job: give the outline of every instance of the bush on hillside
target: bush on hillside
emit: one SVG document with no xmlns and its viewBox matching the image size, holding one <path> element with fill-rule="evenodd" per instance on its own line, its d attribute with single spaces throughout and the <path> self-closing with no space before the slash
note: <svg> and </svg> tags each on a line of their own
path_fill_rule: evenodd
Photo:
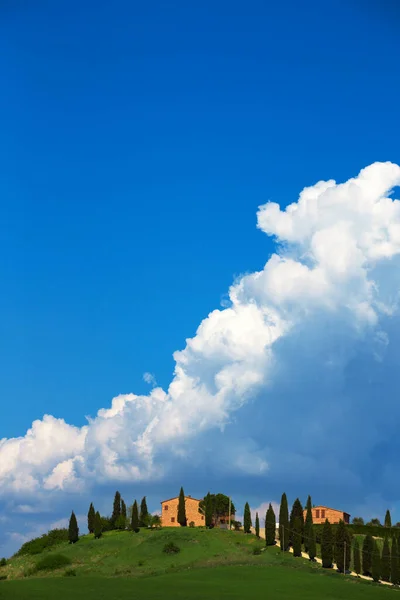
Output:
<svg viewBox="0 0 400 600">
<path fill-rule="evenodd" d="M 175 554 L 180 552 L 180 548 L 173 542 L 172 541 L 164 545 L 163 552 L 169 554 Z"/>
<path fill-rule="evenodd" d="M 45 550 L 63 542 L 68 541 L 68 529 L 52 529 L 47 534 L 43 534 L 41 537 L 35 538 L 23 544 L 16 554 L 16 556 L 29 555 L 34 555 L 39 554 Z"/>
<path fill-rule="evenodd" d="M 6 575 L 0 575 L 0 581 L 2 580 L 6 580 L 8 576 Z"/>
<path fill-rule="evenodd" d="M 195 526 L 194 520 L 193 522 L 192 520 L 189 524 L 189 527 L 194 528 Z"/>
<path fill-rule="evenodd" d="M 257 546 L 255 547 L 254 547 L 252 552 L 254 556 L 255 555 L 261 555 L 262 551 L 262 548 Z"/>
<path fill-rule="evenodd" d="M 76 575 L 76 570 L 71 568 L 70 569 L 66 569 L 63 575 L 65 576 L 63 577 L 75 577 Z"/>
<path fill-rule="evenodd" d="M 2 558 L 0 561 L 0 567 L 6 566 L 7 564 L 7 560 L 6 558 Z"/>
<path fill-rule="evenodd" d="M 67 566 L 71 564 L 71 559 L 63 555 L 59 554 L 48 554 L 38 561 L 34 568 L 34 572 L 47 570 L 49 571 L 58 569 Z"/>
</svg>

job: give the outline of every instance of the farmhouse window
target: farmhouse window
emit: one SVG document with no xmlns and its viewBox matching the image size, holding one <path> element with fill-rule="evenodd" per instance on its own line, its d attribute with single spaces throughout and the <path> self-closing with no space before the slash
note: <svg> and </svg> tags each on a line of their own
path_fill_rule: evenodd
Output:
<svg viewBox="0 0 400 600">
<path fill-rule="evenodd" d="M 316 518 L 320 518 L 320 510 L 318 509 L 316 509 L 316 516 L 315 514 Z"/>
<path fill-rule="evenodd" d="M 171 519 L 172 524 L 173 523 L 175 522 L 175 518 L 173 516 Z"/>
<path fill-rule="evenodd" d="M 201 520 L 204 520 L 204 516 L 201 516 Z"/>
<path fill-rule="evenodd" d="M 325 510 L 322 510 L 321 508 L 321 518 L 324 519 L 325 517 Z"/>
<path fill-rule="evenodd" d="M 165 505 L 164 508 L 164 510 L 168 510 L 168 505 Z"/>
</svg>

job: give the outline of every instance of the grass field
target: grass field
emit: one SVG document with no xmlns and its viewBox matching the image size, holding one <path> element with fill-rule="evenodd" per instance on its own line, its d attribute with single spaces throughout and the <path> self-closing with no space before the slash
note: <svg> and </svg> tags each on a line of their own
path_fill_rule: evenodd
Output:
<svg viewBox="0 0 400 600">
<path fill-rule="evenodd" d="M 101 540 L 94 540 L 92 536 L 83 536 L 75 546 L 65 543 L 34 557 L 14 557 L 6 567 L 1 567 L 1 575 L 7 575 L 8 579 L 0 582 L 0 600 L 48 600 L 52 599 L 97 600 L 103 599 L 122 600 L 134 598 L 147 599 L 194 599 L 244 598 L 255 599 L 262 598 L 308 600 L 318 599 L 341 600 L 400 598 L 400 592 L 322 570 L 319 565 L 280 552 L 278 547 L 270 547 L 257 555 L 253 554 L 254 548 L 263 548 L 264 544 L 253 535 L 217 530 L 181 528 L 153 531 L 142 531 L 137 534 L 126 532 L 108 532 Z M 66 566 L 56 571 L 31 574 L 36 563 L 45 556 L 60 554 L 72 560 L 68 569 L 73 569 L 77 576 L 65 577 Z M 180 553 L 170 555 L 163 552 L 164 544 L 172 541 L 180 547 Z"/>
</svg>

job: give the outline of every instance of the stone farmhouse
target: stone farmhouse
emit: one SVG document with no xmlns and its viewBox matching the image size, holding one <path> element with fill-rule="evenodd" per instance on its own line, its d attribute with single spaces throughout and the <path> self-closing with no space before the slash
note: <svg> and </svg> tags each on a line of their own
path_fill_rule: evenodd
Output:
<svg viewBox="0 0 400 600">
<path fill-rule="evenodd" d="M 179 498 L 178 496 L 161 502 L 161 523 L 162 527 L 178 527 L 180 526 L 177 520 Z M 200 500 L 192 498 L 190 495 L 185 497 L 185 505 L 187 521 L 187 525 L 193 522 L 195 526 L 205 526 L 205 517 L 199 510 Z"/>
<path fill-rule="evenodd" d="M 330 523 L 339 523 L 340 520 L 343 520 L 345 524 L 349 524 L 350 520 L 350 514 L 339 510 L 334 509 L 324 506 L 316 506 L 312 508 L 313 524 L 323 524 L 327 518 Z M 304 509 L 304 520 L 306 517 L 307 511 Z"/>
</svg>

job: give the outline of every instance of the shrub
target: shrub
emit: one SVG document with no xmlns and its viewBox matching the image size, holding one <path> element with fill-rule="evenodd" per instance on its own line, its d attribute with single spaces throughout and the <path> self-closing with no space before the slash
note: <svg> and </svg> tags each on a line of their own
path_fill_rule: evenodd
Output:
<svg viewBox="0 0 400 600">
<path fill-rule="evenodd" d="M 45 556 L 38 562 L 34 568 L 34 571 L 55 570 L 60 568 L 71 564 L 70 558 L 60 554 L 50 554 Z"/>
<path fill-rule="evenodd" d="M 0 582 L 2 580 L 6 580 L 7 579 L 7 575 L 0 575 Z"/>
<path fill-rule="evenodd" d="M 75 577 L 76 575 L 76 570 L 71 568 L 70 569 L 66 569 L 66 571 L 64 573 L 64 577 Z"/>
<path fill-rule="evenodd" d="M 253 548 L 253 555 L 261 555 L 262 551 L 263 550 L 259 547 L 257 546 Z"/>
<path fill-rule="evenodd" d="M 195 526 L 194 520 L 193 522 L 192 520 L 189 524 L 189 527 L 194 528 Z"/>
<path fill-rule="evenodd" d="M 139 567 L 144 566 L 144 560 L 140 560 L 139 559 L 138 564 Z"/>
<path fill-rule="evenodd" d="M 6 566 L 7 564 L 7 559 L 5 558 L 1 558 L 0 563 L 0 567 Z"/>
<path fill-rule="evenodd" d="M 63 542 L 68 541 L 68 529 L 52 529 L 47 534 L 43 534 L 41 537 L 35 538 L 23 544 L 16 554 L 17 556 L 28 555 L 34 555 L 39 554 L 46 549 L 54 546 Z"/>
<path fill-rule="evenodd" d="M 163 552 L 169 554 L 175 554 L 180 552 L 180 548 L 173 542 L 172 541 L 164 545 Z"/>
</svg>

